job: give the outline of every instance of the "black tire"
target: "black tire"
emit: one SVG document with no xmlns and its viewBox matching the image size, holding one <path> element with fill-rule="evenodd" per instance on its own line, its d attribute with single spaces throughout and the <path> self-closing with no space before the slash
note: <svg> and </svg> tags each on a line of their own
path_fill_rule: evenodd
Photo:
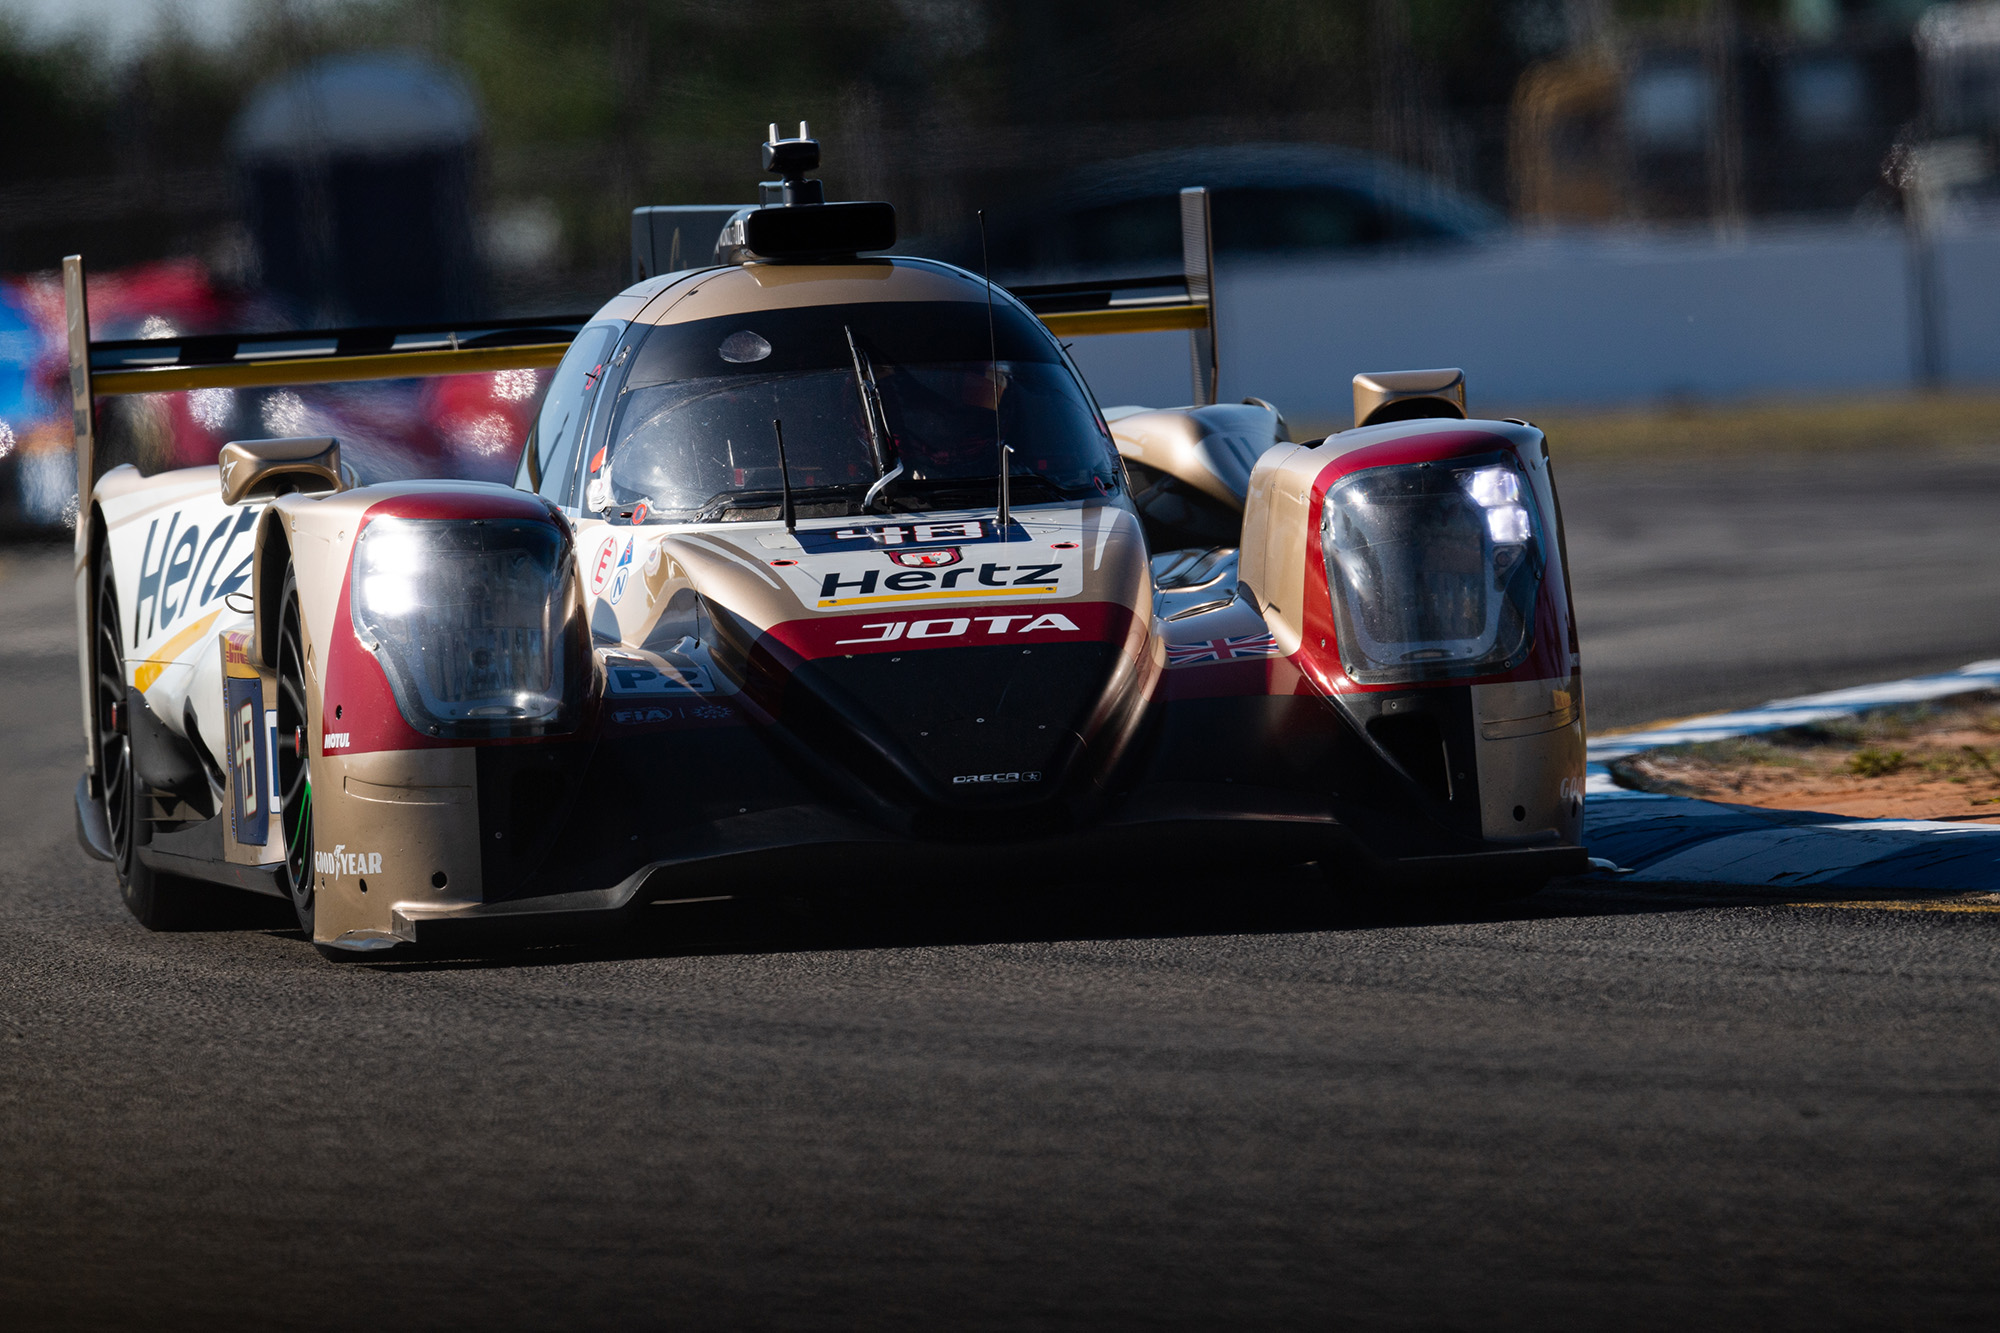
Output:
<svg viewBox="0 0 2000 1333">
<path fill-rule="evenodd" d="M 122 899 L 133 917 L 151 931 L 179 929 L 195 922 L 210 895 L 205 885 L 153 870 L 140 860 L 139 848 L 150 841 L 150 802 L 132 766 L 121 621 L 117 595 L 107 551 L 100 549 L 96 563 L 95 666 L 93 715 L 99 788 Z"/>
<path fill-rule="evenodd" d="M 277 666 L 276 744 L 277 778 L 285 853 L 285 881 L 299 925 L 309 939 L 313 937 L 316 903 L 314 876 L 311 763 L 308 724 L 310 713 L 304 667 L 304 649 L 295 573 L 288 568 L 282 594 Z"/>
</svg>

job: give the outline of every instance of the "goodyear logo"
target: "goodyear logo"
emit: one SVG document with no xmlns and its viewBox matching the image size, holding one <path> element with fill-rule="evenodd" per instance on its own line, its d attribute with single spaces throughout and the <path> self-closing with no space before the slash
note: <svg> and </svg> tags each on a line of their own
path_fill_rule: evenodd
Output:
<svg viewBox="0 0 2000 1333">
<path fill-rule="evenodd" d="M 319 874 L 329 876 L 337 880 L 346 875 L 382 874 L 382 855 L 378 853 L 347 852 L 344 844 L 338 844 L 333 850 L 315 852 L 315 869 Z"/>
</svg>

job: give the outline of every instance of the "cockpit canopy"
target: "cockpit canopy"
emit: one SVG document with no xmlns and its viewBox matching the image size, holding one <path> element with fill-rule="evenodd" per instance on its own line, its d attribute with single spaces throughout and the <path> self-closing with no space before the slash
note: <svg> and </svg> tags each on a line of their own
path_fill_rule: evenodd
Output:
<svg viewBox="0 0 2000 1333">
<path fill-rule="evenodd" d="M 596 471 L 605 507 L 643 521 L 698 522 L 772 518 L 786 478 L 801 516 L 859 514 L 872 493 L 876 510 L 920 510 L 992 503 L 998 482 L 999 439 L 1011 447 L 1010 482 L 1016 504 L 1113 495 L 1120 478 L 1115 449 L 1096 410 L 1050 336 L 1012 304 L 965 301 L 877 301 L 770 309 L 657 326 L 639 343 L 613 409 L 606 452 Z M 782 423 L 785 468 L 781 472 L 776 423 Z"/>
</svg>

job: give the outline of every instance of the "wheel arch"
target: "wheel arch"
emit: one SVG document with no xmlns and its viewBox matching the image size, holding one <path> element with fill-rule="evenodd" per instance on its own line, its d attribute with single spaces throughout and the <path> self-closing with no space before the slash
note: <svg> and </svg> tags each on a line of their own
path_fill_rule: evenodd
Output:
<svg viewBox="0 0 2000 1333">
<path fill-rule="evenodd" d="M 93 497 L 88 506 L 83 538 L 84 564 L 79 573 L 78 660 L 85 729 L 85 775 L 88 792 L 94 800 L 102 797 L 102 781 L 97 760 L 97 721 L 96 712 L 97 651 L 100 569 L 110 557 L 108 525 L 100 506 Z"/>
<path fill-rule="evenodd" d="M 277 506 L 270 506 L 260 515 L 255 538 L 252 586 L 253 608 L 253 656 L 263 666 L 275 669 L 285 573 L 291 559 L 290 538 Z"/>
</svg>

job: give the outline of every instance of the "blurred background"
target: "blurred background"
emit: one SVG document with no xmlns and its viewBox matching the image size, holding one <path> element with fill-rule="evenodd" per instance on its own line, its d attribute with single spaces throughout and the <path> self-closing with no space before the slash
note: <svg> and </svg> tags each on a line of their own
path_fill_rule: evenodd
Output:
<svg viewBox="0 0 2000 1333">
<path fill-rule="evenodd" d="M 1300 429 L 1342 426 L 1355 370 L 1462 364 L 1479 414 L 1564 420 L 1579 441 L 1652 441 L 1729 428 L 1744 401 L 1803 403 L 1805 415 L 1763 412 L 1763 431 L 1838 433 L 1853 420 L 1824 406 L 1864 397 L 1879 434 L 1929 412 L 1947 431 L 2000 427 L 2000 186 L 2000 3 L 1823 0 L 789 0 L 0 0 L 0 366 L 0 531 L 54 535 L 75 515 L 58 267 L 65 253 L 87 257 L 96 338 L 588 313 L 630 280 L 633 206 L 753 202 L 763 126 L 808 119 L 824 146 L 828 197 L 891 199 L 909 252 L 977 262 L 974 209 L 986 209 L 996 278 L 1043 281 L 1178 268 L 1177 189 L 1199 183 L 1213 190 L 1224 394 L 1274 400 Z M 152 469 L 209 461 L 229 437 L 328 432 L 372 475 L 509 476 L 543 376 L 510 372 L 408 383 L 121 398 L 102 405 L 106 458 Z M 1184 338 L 1150 335 L 1082 341 L 1075 350 L 1102 402 L 1172 404 L 1188 397 Z"/>
</svg>

